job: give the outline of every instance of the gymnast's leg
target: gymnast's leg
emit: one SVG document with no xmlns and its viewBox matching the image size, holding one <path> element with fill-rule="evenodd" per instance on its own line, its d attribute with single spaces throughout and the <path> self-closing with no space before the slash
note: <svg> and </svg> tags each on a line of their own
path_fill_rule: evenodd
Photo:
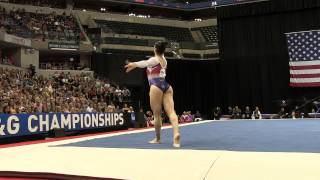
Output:
<svg viewBox="0 0 320 180">
<path fill-rule="evenodd" d="M 151 85 L 150 88 L 150 94 L 149 92 L 150 100 L 150 105 L 153 112 L 154 118 L 154 124 L 155 128 L 156 138 L 150 141 L 149 142 L 149 143 L 154 144 L 160 143 L 160 137 L 162 122 L 161 116 L 162 110 L 162 106 L 163 92 L 157 87 L 153 85 Z"/>
<path fill-rule="evenodd" d="M 180 146 L 180 136 L 178 122 L 178 118 L 174 109 L 173 92 L 173 90 L 171 86 L 170 87 L 164 94 L 163 97 L 163 102 L 164 108 L 170 120 L 171 124 L 173 128 L 173 146 L 179 148 Z"/>
</svg>

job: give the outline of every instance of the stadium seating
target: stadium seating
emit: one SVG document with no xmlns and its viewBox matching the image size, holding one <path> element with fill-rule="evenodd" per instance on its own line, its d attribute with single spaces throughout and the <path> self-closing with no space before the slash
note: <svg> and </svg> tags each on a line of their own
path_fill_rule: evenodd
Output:
<svg viewBox="0 0 320 180">
<path fill-rule="evenodd" d="M 80 37 L 80 31 L 73 17 L 65 14 L 59 15 L 54 14 L 56 13 L 48 14 L 34 13 L 26 12 L 23 10 L 12 11 L 8 12 L 2 9 L 0 13 L 3 18 L 1 22 L 2 26 L 4 26 L 8 33 L 17 35 L 18 36 L 26 38 L 40 39 L 63 40 L 69 41 L 73 40 L 74 41 L 78 41 Z"/>
<path fill-rule="evenodd" d="M 121 106 L 124 103 L 130 101 L 131 92 L 125 88 L 121 88 L 116 84 L 110 82 L 104 78 L 96 78 L 92 77 L 87 73 L 83 73 L 76 75 L 71 75 L 71 73 L 61 73 L 55 72 L 54 75 L 47 78 L 40 75 L 32 75 L 32 73 L 25 70 L 24 69 L 4 68 L 0 65 L 0 71 L 1 75 L 0 80 L 0 84 L 7 84 L 2 89 L 0 93 L 0 100 L 1 102 L 0 113 L 3 107 L 3 113 L 17 114 L 15 113 L 63 112 L 68 113 L 85 112 L 88 106 L 93 109 L 94 112 L 114 112 L 115 108 L 114 104 Z M 5 111 L 6 107 L 10 107 L 9 113 Z M 35 99 L 31 99 L 35 96 L 29 96 L 32 94 L 36 94 Z M 22 88 L 15 88 L 17 85 Z M 12 81 L 8 81 L 9 77 Z M 19 95 L 19 98 L 15 98 Z"/>
<path fill-rule="evenodd" d="M 25 27 L 20 25 L 20 24 L 15 18 L 10 15 L 6 13 L 5 9 L 2 9 L 1 7 L 0 15 L 1 17 L 0 26 L 2 26 L 5 28 L 8 33 L 17 35 L 18 36 L 26 38 L 31 38 L 33 34 L 32 33 L 29 29 Z"/>
<path fill-rule="evenodd" d="M 219 57 L 219 54 L 204 54 L 203 58 L 206 59 L 212 58 L 216 58 Z"/>
<path fill-rule="evenodd" d="M 163 26 L 145 24 L 131 23 L 126 22 L 110 21 L 106 21 L 96 20 L 97 24 L 102 28 L 104 32 L 111 32 L 119 34 L 128 34 L 145 36 L 149 36 L 164 37 L 169 40 L 178 41 L 176 42 L 189 41 L 193 41 L 193 39 L 190 30 L 186 28 Z"/>
<path fill-rule="evenodd" d="M 187 53 L 183 53 L 183 57 L 187 58 L 200 59 L 201 58 L 200 54 L 195 54 Z"/>
<path fill-rule="evenodd" d="M 132 58 L 145 58 L 153 55 L 153 52 L 151 51 L 144 51 L 128 50 L 111 49 L 109 49 L 103 48 L 102 51 L 103 53 L 119 55 L 123 55 Z M 166 51 L 165 54 L 166 57 L 172 57 L 174 56 L 172 52 L 168 51 Z"/>
<path fill-rule="evenodd" d="M 53 1 L 49 0 L 6 0 L 1 2 L 5 2 L 19 4 L 23 4 L 37 6 L 47 7 L 58 8 L 65 8 L 66 6 L 66 1 L 64 0 Z"/>
<path fill-rule="evenodd" d="M 207 42 L 218 42 L 217 31 L 217 26 L 209 26 L 205 27 L 197 28 L 192 29 L 193 31 L 200 30 L 203 36 Z"/>
<path fill-rule="evenodd" d="M 148 56 L 152 56 L 153 54 L 153 52 L 143 51 L 128 50 L 112 49 L 107 49 L 103 48 L 102 51 L 103 53 L 112 54 L 126 55 L 143 57 Z"/>
<path fill-rule="evenodd" d="M 148 40 L 138 39 L 121 38 L 117 38 L 107 37 L 103 39 L 103 43 L 106 44 L 119 44 L 126 45 L 143 46 L 148 46 Z"/>
</svg>

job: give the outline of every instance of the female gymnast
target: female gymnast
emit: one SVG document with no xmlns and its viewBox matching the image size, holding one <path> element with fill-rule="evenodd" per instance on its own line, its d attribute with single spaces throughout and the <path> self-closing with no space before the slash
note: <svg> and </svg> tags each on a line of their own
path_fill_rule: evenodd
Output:
<svg viewBox="0 0 320 180">
<path fill-rule="evenodd" d="M 162 109 L 162 105 L 166 113 L 170 120 L 171 124 L 173 128 L 173 147 L 178 148 L 180 147 L 180 136 L 178 124 L 178 118 L 174 109 L 173 93 L 173 89 L 165 80 L 167 64 L 166 57 L 165 59 L 164 54 L 167 44 L 168 43 L 160 41 L 155 43 L 154 50 L 154 57 L 149 58 L 149 60 L 128 63 L 125 67 L 127 73 L 138 67 L 139 68 L 147 68 L 147 75 L 150 87 L 149 95 L 150 97 L 150 105 L 154 115 L 155 129 L 156 137 L 148 143 L 155 144 L 160 144 L 160 134 L 162 122 L 161 115 Z"/>
</svg>

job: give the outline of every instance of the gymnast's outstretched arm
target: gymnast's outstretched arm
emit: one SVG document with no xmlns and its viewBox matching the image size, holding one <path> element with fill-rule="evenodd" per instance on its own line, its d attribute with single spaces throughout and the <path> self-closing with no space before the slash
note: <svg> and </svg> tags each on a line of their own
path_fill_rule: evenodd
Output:
<svg viewBox="0 0 320 180">
<path fill-rule="evenodd" d="M 158 58 L 151 57 L 153 58 L 149 58 L 148 60 L 139 61 L 137 62 L 133 62 L 135 63 L 137 67 L 142 68 L 151 67 L 156 65 L 160 62 L 156 59 Z"/>
<path fill-rule="evenodd" d="M 148 58 L 150 59 L 146 60 L 135 62 L 128 63 L 125 67 L 126 68 L 126 72 L 129 72 L 138 67 L 138 68 L 142 68 L 151 67 L 156 65 L 159 64 L 159 60 L 158 62 L 157 58 L 151 57 L 153 58 Z"/>
</svg>

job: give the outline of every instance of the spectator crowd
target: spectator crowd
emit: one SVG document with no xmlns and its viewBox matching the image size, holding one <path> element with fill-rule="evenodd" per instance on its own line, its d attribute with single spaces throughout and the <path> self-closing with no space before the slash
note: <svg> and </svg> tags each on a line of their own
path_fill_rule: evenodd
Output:
<svg viewBox="0 0 320 180">
<path fill-rule="evenodd" d="M 47 39 L 63 41 L 74 41 L 78 42 L 80 39 L 80 29 L 78 26 L 76 21 L 71 14 L 69 16 L 65 13 L 59 15 L 54 12 L 50 13 L 50 14 L 39 11 L 35 13 L 27 12 L 23 9 L 13 9 L 8 11 L 4 8 L 0 6 L 0 28 L 4 27 L 7 33 L 12 34 L 26 38 L 30 38 L 43 40 Z"/>
<path fill-rule="evenodd" d="M 86 64 L 82 65 L 81 66 L 79 58 L 75 58 L 59 57 L 47 57 L 40 59 L 39 69 L 53 70 L 85 70 L 89 71 L 90 69 Z"/>
<path fill-rule="evenodd" d="M 262 115 L 258 106 L 255 107 L 254 110 L 251 110 L 249 106 L 246 106 L 244 111 L 240 110 L 242 109 L 238 107 L 240 106 L 235 106 L 233 109 L 230 105 L 228 108 L 228 113 L 227 113 L 230 117 L 232 119 L 262 119 Z M 215 114 L 218 108 L 220 112 L 222 108 L 218 107 L 214 110 L 213 114 Z M 216 116 L 215 115 L 215 119 L 219 119 L 221 116 L 221 111 L 220 114 Z"/>
<path fill-rule="evenodd" d="M 57 73 L 49 78 L 45 78 L 32 73 L 19 70 L 11 70 L 0 68 L 0 99 L 3 113 L 17 114 L 18 113 L 39 113 L 62 112 L 66 113 L 87 112 L 120 112 L 128 109 L 122 109 L 125 103 L 130 101 L 131 93 L 129 89 L 114 85 L 103 79 L 93 78 L 86 74 L 72 76 L 69 74 Z M 132 107 L 128 107 L 130 111 L 134 111 Z"/>
<path fill-rule="evenodd" d="M 246 106 L 243 111 L 238 107 L 240 106 L 235 106 L 233 107 L 229 106 L 225 115 L 222 115 L 222 111 L 220 107 L 217 107 L 213 109 L 211 113 L 214 120 L 218 120 L 222 117 L 229 119 L 260 119 L 265 118 L 270 119 L 295 119 L 300 118 L 309 117 L 309 112 L 301 112 L 301 111 L 298 106 L 296 106 L 289 111 L 289 108 L 285 106 L 280 106 L 280 109 L 278 113 L 274 114 L 264 114 L 264 118 L 263 115 L 259 107 L 257 105 L 253 110 L 248 106 Z M 310 114 L 315 114 L 316 112 L 314 108 L 312 108 Z"/>
<path fill-rule="evenodd" d="M 57 8 L 65 8 L 66 6 L 66 1 L 64 0 L 53 1 L 51 0 L 0 0 L 0 2 L 12 3 L 16 4 L 20 4 L 36 6 L 46 7 Z"/>
</svg>

